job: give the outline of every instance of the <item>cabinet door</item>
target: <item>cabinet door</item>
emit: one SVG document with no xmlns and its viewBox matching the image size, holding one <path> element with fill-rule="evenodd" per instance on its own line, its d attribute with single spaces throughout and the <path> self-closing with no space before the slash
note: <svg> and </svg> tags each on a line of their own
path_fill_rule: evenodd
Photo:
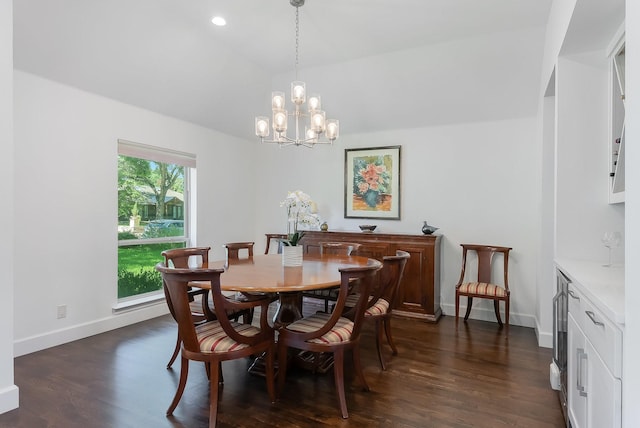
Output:
<svg viewBox="0 0 640 428">
<path fill-rule="evenodd" d="M 568 320 L 568 328 L 567 387 L 568 401 L 567 405 L 570 422 L 573 428 L 587 428 L 587 394 L 585 386 L 585 382 L 587 375 L 587 355 L 585 347 L 586 341 L 584 334 L 578 326 L 571 313 L 569 313 Z"/>
<path fill-rule="evenodd" d="M 587 415 L 588 427 L 621 427 L 621 380 L 614 377 L 593 347 L 590 341 L 586 340 L 586 351 L 589 357 L 589 362 L 586 381 L 587 397 Z"/>
</svg>

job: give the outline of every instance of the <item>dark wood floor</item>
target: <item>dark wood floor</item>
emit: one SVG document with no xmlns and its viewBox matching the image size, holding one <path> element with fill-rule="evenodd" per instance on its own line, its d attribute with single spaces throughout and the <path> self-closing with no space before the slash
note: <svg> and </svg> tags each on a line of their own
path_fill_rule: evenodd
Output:
<svg viewBox="0 0 640 428">
<path fill-rule="evenodd" d="M 398 318 L 394 320 L 394 334 L 400 355 L 393 357 L 387 348 L 388 371 L 381 372 L 373 345 L 372 328 L 366 328 L 363 334 L 363 364 L 371 392 L 363 392 L 352 376 L 347 375 L 346 386 L 350 419 L 344 420 L 340 417 L 331 373 L 317 375 L 295 368 L 288 372 L 286 390 L 275 405 L 269 402 L 263 378 L 246 373 L 249 360 L 226 362 L 223 366 L 225 381 L 219 406 L 218 427 L 306 427 L 310 426 L 383 427 L 563 427 L 564 423 L 556 393 L 550 389 L 548 371 L 552 351 L 537 347 L 534 331 L 528 328 L 511 327 L 508 336 L 494 323 L 470 321 L 456 327 L 454 317 L 444 317 L 436 324 Z M 0 427 L 32 428 L 47 427 L 73 428 L 208 427 L 208 384 L 203 365 L 192 363 L 186 390 L 173 416 L 167 419 L 165 412 L 174 394 L 179 375 L 179 363 L 175 363 L 175 370 L 164 369 L 174 343 L 176 327 L 169 315 L 22 357 L 15 359 L 15 381 L 20 390 L 20 408 L 0 416 Z"/>
</svg>

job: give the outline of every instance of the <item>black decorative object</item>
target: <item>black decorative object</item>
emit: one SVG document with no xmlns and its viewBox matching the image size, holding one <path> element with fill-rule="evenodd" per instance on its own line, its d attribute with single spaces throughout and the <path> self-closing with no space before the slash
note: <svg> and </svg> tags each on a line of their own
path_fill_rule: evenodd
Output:
<svg viewBox="0 0 640 428">
<path fill-rule="evenodd" d="M 424 221 L 424 223 L 422 229 L 423 234 L 427 235 L 431 235 L 434 232 L 440 228 L 434 226 L 428 225 L 427 221 Z"/>
</svg>

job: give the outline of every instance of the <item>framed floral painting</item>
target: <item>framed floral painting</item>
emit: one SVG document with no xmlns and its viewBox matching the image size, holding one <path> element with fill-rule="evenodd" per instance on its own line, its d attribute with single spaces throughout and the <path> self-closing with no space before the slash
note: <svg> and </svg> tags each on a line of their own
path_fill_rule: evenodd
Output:
<svg viewBox="0 0 640 428">
<path fill-rule="evenodd" d="M 401 146 L 388 146 L 385 147 L 350 149 L 345 149 L 345 218 L 366 218 L 400 220 L 400 156 Z"/>
</svg>

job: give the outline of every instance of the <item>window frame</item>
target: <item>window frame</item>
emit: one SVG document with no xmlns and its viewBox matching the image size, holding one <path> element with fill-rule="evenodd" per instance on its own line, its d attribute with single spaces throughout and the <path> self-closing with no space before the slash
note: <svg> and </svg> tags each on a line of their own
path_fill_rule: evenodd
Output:
<svg viewBox="0 0 640 428">
<path fill-rule="evenodd" d="M 182 236 L 174 236 L 118 240 L 117 248 L 136 245 L 167 244 L 183 243 L 185 247 L 190 246 L 194 240 L 192 234 L 193 229 L 192 224 L 195 220 L 192 211 L 192 206 L 194 205 L 192 187 L 196 183 L 194 178 L 196 169 L 195 155 L 191 154 L 133 142 L 119 139 L 118 144 L 118 156 L 124 156 L 133 157 L 153 162 L 179 165 L 184 167 L 183 186 L 183 216 L 184 226 Z M 164 294 L 161 287 L 157 290 L 124 297 L 118 297 L 118 281 L 116 281 L 116 292 L 117 304 L 113 307 L 114 312 L 154 303 L 164 299 Z M 117 266 L 119 270 L 120 265 L 118 260 Z"/>
</svg>

